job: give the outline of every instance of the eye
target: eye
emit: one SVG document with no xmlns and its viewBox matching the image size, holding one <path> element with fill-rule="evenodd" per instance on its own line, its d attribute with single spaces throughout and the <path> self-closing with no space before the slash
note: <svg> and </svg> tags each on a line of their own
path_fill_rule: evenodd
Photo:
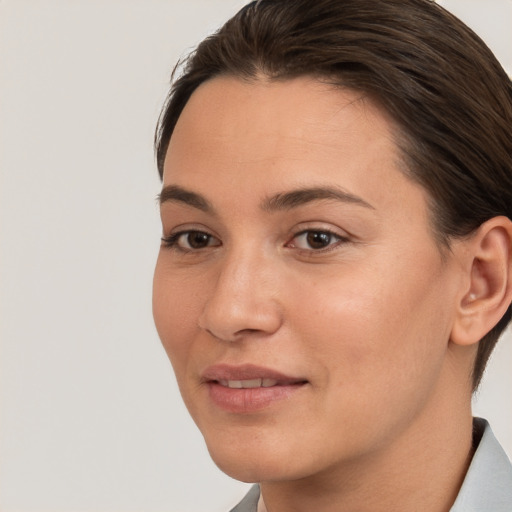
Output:
<svg viewBox="0 0 512 512">
<path fill-rule="evenodd" d="M 297 234 L 287 246 L 305 250 L 315 250 L 313 251 L 323 250 L 335 246 L 346 239 L 343 237 L 329 231 L 321 230 L 306 230 Z"/>
<path fill-rule="evenodd" d="M 210 234 L 202 231 L 192 230 L 183 231 L 173 234 L 168 237 L 163 237 L 162 241 L 165 246 L 185 251 L 193 251 L 203 249 L 209 247 L 221 246 L 221 242 L 217 238 Z"/>
</svg>

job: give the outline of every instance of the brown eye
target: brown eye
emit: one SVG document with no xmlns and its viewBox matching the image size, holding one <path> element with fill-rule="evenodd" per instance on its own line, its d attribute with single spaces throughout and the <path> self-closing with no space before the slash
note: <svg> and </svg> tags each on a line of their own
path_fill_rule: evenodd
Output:
<svg viewBox="0 0 512 512">
<path fill-rule="evenodd" d="M 333 247 L 346 240 L 342 237 L 329 231 L 313 230 L 306 230 L 296 235 L 293 239 L 291 246 L 304 250 L 310 250 L 317 251 Z"/>
<path fill-rule="evenodd" d="M 197 231 L 191 231 L 186 236 L 186 240 L 189 248 L 196 249 L 200 249 L 206 247 L 210 245 L 210 241 L 212 238 L 212 236 L 206 233 Z"/>
<path fill-rule="evenodd" d="M 194 230 L 189 230 L 176 233 L 167 238 L 162 238 L 162 241 L 165 247 L 173 248 L 178 250 L 187 251 L 191 251 L 200 250 L 209 247 L 213 247 L 220 246 L 221 244 L 220 240 L 212 235 L 206 232 Z"/>
<path fill-rule="evenodd" d="M 306 240 L 308 245 L 313 249 L 321 249 L 329 246 L 333 237 L 330 233 L 322 232 L 311 231 L 306 234 Z"/>
</svg>

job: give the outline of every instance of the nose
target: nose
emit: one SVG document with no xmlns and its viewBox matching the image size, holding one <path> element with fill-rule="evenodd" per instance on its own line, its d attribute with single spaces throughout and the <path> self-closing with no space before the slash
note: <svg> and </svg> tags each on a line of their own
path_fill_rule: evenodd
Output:
<svg viewBox="0 0 512 512">
<path fill-rule="evenodd" d="M 269 259 L 259 251 L 248 250 L 243 253 L 239 252 L 231 254 L 218 263 L 215 282 L 210 291 L 199 319 L 199 327 L 208 332 L 217 339 L 230 342 L 238 341 L 247 337 L 264 337 L 275 333 L 279 328 L 282 322 L 282 310 L 278 298 L 278 271 Z"/>
</svg>

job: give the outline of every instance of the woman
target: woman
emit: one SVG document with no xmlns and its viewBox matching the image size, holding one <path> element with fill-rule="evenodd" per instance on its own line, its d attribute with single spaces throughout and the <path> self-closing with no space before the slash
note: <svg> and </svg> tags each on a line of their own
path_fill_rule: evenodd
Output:
<svg viewBox="0 0 512 512">
<path fill-rule="evenodd" d="M 238 480 L 259 483 L 234 510 L 276 512 L 310 510 L 385 511 L 512 510 L 512 467 L 485 421 L 471 419 L 471 400 L 493 347 L 512 315 L 512 84 L 490 51 L 465 25 L 429 0 L 266 0 L 250 3 L 191 54 L 164 107 L 157 132 L 156 151 L 163 188 L 160 198 L 163 235 L 154 281 L 154 317 L 159 334 L 173 365 L 184 401 L 203 435 L 212 458 L 221 469 Z"/>
</svg>

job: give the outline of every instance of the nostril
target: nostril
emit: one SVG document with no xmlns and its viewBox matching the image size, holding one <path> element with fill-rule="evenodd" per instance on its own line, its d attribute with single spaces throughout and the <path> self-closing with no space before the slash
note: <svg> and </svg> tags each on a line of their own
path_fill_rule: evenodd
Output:
<svg viewBox="0 0 512 512">
<path fill-rule="evenodd" d="M 259 332 L 259 330 L 257 329 L 252 329 L 248 328 L 250 329 L 243 329 L 237 332 L 236 335 L 250 334 Z"/>
</svg>

